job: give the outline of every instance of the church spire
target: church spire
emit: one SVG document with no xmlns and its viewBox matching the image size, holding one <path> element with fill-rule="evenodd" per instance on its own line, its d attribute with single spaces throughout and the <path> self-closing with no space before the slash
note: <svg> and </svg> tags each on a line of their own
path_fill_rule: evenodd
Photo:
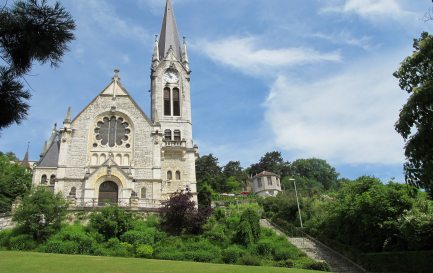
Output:
<svg viewBox="0 0 433 273">
<path fill-rule="evenodd" d="M 24 157 L 22 161 L 21 160 L 21 165 L 28 169 L 31 169 L 29 161 L 29 157 L 28 153 L 29 147 L 30 142 L 28 142 L 27 149 Z"/>
<path fill-rule="evenodd" d="M 180 48 L 179 35 L 177 29 L 175 18 L 171 2 L 171 0 L 167 0 L 165 10 L 161 31 L 159 39 L 159 56 L 161 60 L 163 60 L 167 52 L 171 47 L 175 56 L 177 60 L 181 61 L 181 52 Z"/>
</svg>

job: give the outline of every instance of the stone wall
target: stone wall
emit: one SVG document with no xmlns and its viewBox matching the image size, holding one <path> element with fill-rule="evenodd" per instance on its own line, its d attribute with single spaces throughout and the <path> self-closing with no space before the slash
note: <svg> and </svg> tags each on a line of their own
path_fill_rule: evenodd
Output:
<svg viewBox="0 0 433 273">
<path fill-rule="evenodd" d="M 15 227 L 15 223 L 12 220 L 12 216 L 3 214 L 0 214 L 0 230 L 9 229 Z"/>
</svg>

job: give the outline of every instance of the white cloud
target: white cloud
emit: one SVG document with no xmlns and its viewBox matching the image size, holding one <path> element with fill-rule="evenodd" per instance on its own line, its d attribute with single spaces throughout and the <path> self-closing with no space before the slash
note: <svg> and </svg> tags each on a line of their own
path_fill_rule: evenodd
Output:
<svg viewBox="0 0 433 273">
<path fill-rule="evenodd" d="M 372 47 L 371 42 L 372 38 L 369 36 L 355 37 L 349 32 L 343 30 L 343 31 L 331 33 L 331 34 L 320 33 L 316 33 L 312 35 L 314 37 L 326 40 L 332 43 L 337 44 L 343 44 L 358 47 L 364 49 L 364 50 L 368 50 Z"/>
<path fill-rule="evenodd" d="M 260 48 L 261 41 L 255 37 L 230 37 L 225 39 L 214 41 L 203 41 L 193 44 L 193 47 L 201 51 L 214 61 L 231 67 L 250 74 L 263 74 L 270 69 L 274 72 L 284 68 L 326 61 L 337 62 L 341 61 L 341 56 L 339 51 L 323 53 L 313 49 L 305 47 L 289 47 L 277 49 Z"/>
<path fill-rule="evenodd" d="M 403 141 L 395 131 L 393 126 L 398 117 L 398 113 L 405 100 L 405 92 L 399 91 L 398 82 L 390 75 L 398 66 L 398 61 L 390 62 L 388 57 L 383 59 L 367 60 L 362 63 L 356 64 L 345 72 L 337 76 L 315 82 L 297 83 L 283 76 L 278 77 L 271 89 L 266 105 L 266 112 L 265 117 L 275 136 L 275 142 L 278 147 L 287 151 L 294 152 L 296 157 L 320 157 L 337 163 L 352 164 L 398 164 L 403 162 Z"/>
<path fill-rule="evenodd" d="M 322 9 L 322 12 L 332 12 L 349 13 L 353 13 L 357 14 L 362 17 L 372 18 L 373 17 L 378 18 L 381 16 L 393 17 L 395 18 L 405 16 L 409 14 L 409 12 L 403 10 L 398 0 L 346 0 L 342 1 L 334 2 Z"/>
</svg>

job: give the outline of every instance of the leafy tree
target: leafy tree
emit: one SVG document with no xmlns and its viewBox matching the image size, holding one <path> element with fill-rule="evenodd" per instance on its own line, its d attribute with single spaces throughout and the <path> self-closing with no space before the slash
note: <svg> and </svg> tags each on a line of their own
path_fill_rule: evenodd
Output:
<svg viewBox="0 0 433 273">
<path fill-rule="evenodd" d="M 403 137 L 406 143 L 405 148 L 406 163 L 404 165 L 405 178 L 407 183 L 414 186 L 425 189 L 433 199 L 433 110 L 433 41 L 433 36 L 424 31 L 419 39 L 415 39 L 413 44 L 414 50 L 413 54 L 405 59 L 401 64 L 400 69 L 393 74 L 398 79 L 400 88 L 409 93 L 410 96 L 400 112 L 399 118 L 395 126 L 396 131 Z"/>
<path fill-rule="evenodd" d="M 290 170 L 290 166 L 289 162 L 285 161 L 284 160 L 281 154 L 281 152 L 275 151 L 271 152 L 267 152 L 260 160 L 259 163 L 253 164 L 250 167 L 249 172 L 252 176 L 253 175 L 257 174 L 263 171 L 267 171 L 272 172 L 279 175 L 283 177 L 290 175 L 291 171 Z"/>
<path fill-rule="evenodd" d="M 26 168 L 17 163 L 10 161 L 16 159 L 16 156 L 12 153 L 4 154 L 0 152 L 0 212 L 2 213 L 11 211 L 11 206 L 14 201 L 17 197 L 23 197 L 30 190 L 31 186 L 31 180 L 32 176 L 31 173 L 26 170 Z"/>
<path fill-rule="evenodd" d="M 310 179 L 322 185 L 325 190 L 329 190 L 338 186 L 337 180 L 338 174 L 335 169 L 331 166 L 324 160 L 315 158 L 309 159 L 299 159 L 292 162 L 291 167 L 293 174 L 297 176 Z"/>
<path fill-rule="evenodd" d="M 189 192 L 177 192 L 172 194 L 169 200 L 165 201 L 161 210 L 162 216 L 161 214 L 162 219 L 161 224 L 166 231 L 172 234 L 178 235 L 182 233 L 198 234 L 202 232 L 202 227 L 206 222 L 211 213 L 211 208 L 204 208 L 199 210 L 195 207 L 195 203 L 192 199 L 193 195 Z"/>
<path fill-rule="evenodd" d="M 242 184 L 240 181 L 239 182 L 235 176 L 232 176 L 228 178 L 225 183 L 225 191 L 228 192 L 238 192 L 242 190 Z"/>
<path fill-rule="evenodd" d="M 196 177 L 198 186 L 202 185 L 207 184 L 214 190 L 218 192 L 224 192 L 224 184 L 225 180 L 222 174 L 221 168 L 218 164 L 218 159 L 212 154 L 208 154 L 210 155 L 206 155 L 199 157 L 196 161 Z"/>
<path fill-rule="evenodd" d="M 46 240 L 51 235 L 60 230 L 62 221 L 66 215 L 67 203 L 62 196 L 61 193 L 55 194 L 44 187 L 37 187 L 31 194 L 24 197 L 22 203 L 18 208 L 13 217 L 13 219 L 19 226 L 23 233 L 31 235 L 36 241 L 40 242 Z"/>
<path fill-rule="evenodd" d="M 48 62 L 53 66 L 58 66 L 64 53 L 68 50 L 67 44 L 75 38 L 72 32 L 75 28 L 75 24 L 69 13 L 58 3 L 51 5 L 47 4 L 47 0 L 19 0 L 9 7 L 4 7 L 0 12 L 0 56 L 6 65 L 0 66 L 0 106 L 2 113 L 0 120 L 0 129 L 4 128 L 15 122 L 18 123 L 26 117 L 29 106 L 27 102 L 30 97 L 30 93 L 25 89 L 19 79 L 31 70 L 32 65 L 35 61 L 43 64 Z"/>
<path fill-rule="evenodd" d="M 242 212 L 235 236 L 235 241 L 243 245 L 247 246 L 255 243 L 259 240 L 260 236 L 260 219 L 258 214 L 252 209 L 249 208 Z"/>
<path fill-rule="evenodd" d="M 198 193 L 198 204 L 199 208 L 206 208 L 211 207 L 212 198 L 212 194 L 213 192 L 210 186 L 206 184 L 202 185 L 200 185 Z"/>
<path fill-rule="evenodd" d="M 115 237 L 120 238 L 120 236 L 132 228 L 133 222 L 133 218 L 131 214 L 120 208 L 116 206 L 109 206 L 101 209 L 101 211 L 92 213 L 90 217 L 90 227 L 94 229 L 104 236 L 106 240 Z"/>
</svg>

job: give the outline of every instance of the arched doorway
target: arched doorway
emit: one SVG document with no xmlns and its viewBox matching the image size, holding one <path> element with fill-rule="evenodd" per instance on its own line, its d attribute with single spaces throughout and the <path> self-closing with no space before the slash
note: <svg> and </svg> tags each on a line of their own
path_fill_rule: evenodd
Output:
<svg viewBox="0 0 433 273">
<path fill-rule="evenodd" d="M 118 188 L 117 184 L 111 181 L 105 181 L 100 185 L 99 190 L 98 201 L 98 205 L 101 206 L 108 204 L 117 204 L 118 202 Z"/>
</svg>

